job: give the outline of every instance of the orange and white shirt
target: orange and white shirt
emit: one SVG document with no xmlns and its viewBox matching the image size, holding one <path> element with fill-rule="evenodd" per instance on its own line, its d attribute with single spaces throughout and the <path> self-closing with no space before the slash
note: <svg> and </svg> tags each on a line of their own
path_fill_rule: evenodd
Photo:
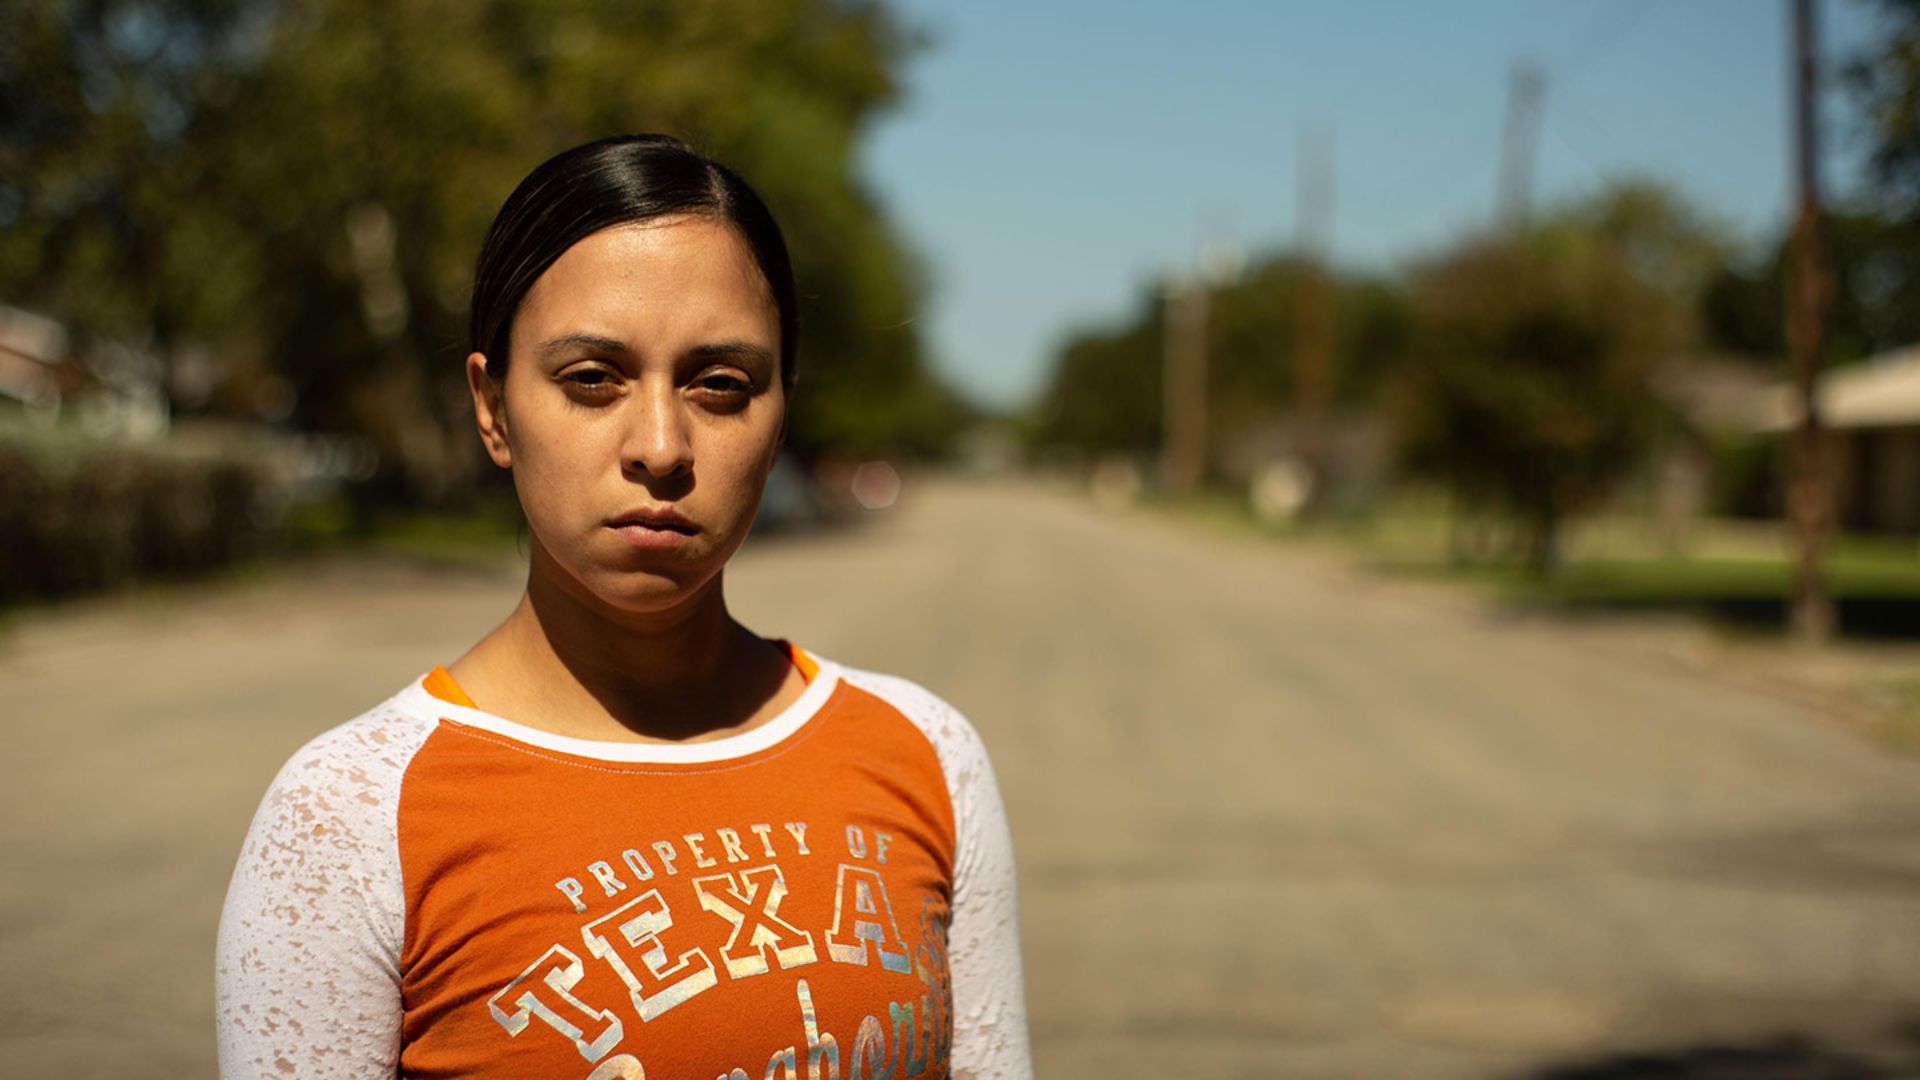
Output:
<svg viewBox="0 0 1920 1080">
<path fill-rule="evenodd" d="M 559 1080 L 814 1080 L 895 1077 L 1030 1078 L 1011 844 L 990 762 L 973 727 L 945 702 L 908 680 L 845 667 L 787 646 L 808 684 L 797 701 L 763 726 L 705 743 L 654 744 L 584 740 L 543 732 L 478 709 L 440 666 L 359 717 L 322 735 L 293 755 L 272 783 L 251 826 L 225 902 L 218 939 L 217 1010 L 221 1076 L 228 1078 L 523 1077 Z"/>
</svg>

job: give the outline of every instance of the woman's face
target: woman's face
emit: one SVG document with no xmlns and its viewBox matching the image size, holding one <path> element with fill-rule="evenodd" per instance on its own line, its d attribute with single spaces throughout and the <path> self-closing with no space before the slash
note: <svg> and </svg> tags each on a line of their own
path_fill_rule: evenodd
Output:
<svg viewBox="0 0 1920 1080">
<path fill-rule="evenodd" d="M 536 572 L 556 572 L 557 583 L 582 597 L 633 613 L 669 611 L 712 584 L 748 531 L 783 434 L 786 399 L 779 368 L 779 321 L 770 290 L 738 231 L 725 222 L 700 216 L 680 216 L 602 230 L 576 243 L 536 280 L 514 315 L 504 389 L 486 377 L 481 353 L 467 358 L 483 438 L 495 463 L 509 467 L 533 536 Z"/>
</svg>

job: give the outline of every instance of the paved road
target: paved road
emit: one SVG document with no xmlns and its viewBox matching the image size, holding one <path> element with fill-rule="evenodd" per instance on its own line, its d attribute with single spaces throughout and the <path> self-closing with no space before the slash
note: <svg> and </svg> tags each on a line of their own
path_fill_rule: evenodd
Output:
<svg viewBox="0 0 1920 1080">
<path fill-rule="evenodd" d="M 926 484 L 889 520 L 854 536 L 750 544 L 729 571 L 730 595 L 748 623 L 856 665 L 910 674 L 970 713 L 993 751 L 1019 846 L 1032 1024 L 1042 1077 L 1642 1075 L 1633 1052 L 1659 1054 L 1674 1076 L 1920 1076 L 1920 762 L 1879 752 L 1801 707 L 1715 684 L 1539 621 L 1516 622 L 1334 569 L 1314 558 L 1137 518 L 1121 521 L 1037 489 Z M 0 989 L 0 1073 L 25 1077 L 210 1076 L 211 941 L 220 898 L 248 816 L 273 768 L 300 742 L 465 649 L 518 595 L 515 576 L 318 568 L 181 602 L 102 603 L 25 623 L 0 640 L 0 708 L 11 749 L 0 764 L 0 942 L 10 977 Z M 1908 1072 L 1870 1070 L 1903 1054 Z"/>
</svg>

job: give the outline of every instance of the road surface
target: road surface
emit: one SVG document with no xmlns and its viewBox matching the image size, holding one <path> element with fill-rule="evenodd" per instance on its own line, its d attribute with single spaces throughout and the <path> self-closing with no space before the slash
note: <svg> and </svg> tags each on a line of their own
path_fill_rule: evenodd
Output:
<svg viewBox="0 0 1920 1080">
<path fill-rule="evenodd" d="M 1031 1023 L 1041 1077 L 1292 1076 L 1296 1077 L 1641 1076 L 1657 1058 L 1669 1075 L 1880 1076 L 1920 1071 L 1920 761 L 1886 754 L 1801 706 L 1715 683 L 1539 620 L 1515 620 L 1350 573 L 1316 557 L 1139 516 L 1117 518 L 1040 488 L 924 482 L 890 518 L 851 534 L 751 542 L 729 570 L 729 596 L 747 624 L 851 664 L 910 675 L 970 714 L 993 753 L 1018 844 Z M 92 602 L 19 621 L 0 635 L 0 707 L 10 747 L 0 774 L 0 940 L 10 977 L 0 989 L 0 1072 L 23 1077 L 195 1077 L 212 1075 L 211 952 L 218 907 L 249 816 L 271 773 L 298 744 L 460 652 L 511 608 L 520 584 L 513 571 L 452 573 L 344 562 L 153 599 Z"/>
</svg>

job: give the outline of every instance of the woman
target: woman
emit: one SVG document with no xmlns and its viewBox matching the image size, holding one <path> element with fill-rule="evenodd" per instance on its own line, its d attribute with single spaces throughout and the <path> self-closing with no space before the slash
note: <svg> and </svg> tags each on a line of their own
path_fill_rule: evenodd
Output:
<svg viewBox="0 0 1920 1080">
<path fill-rule="evenodd" d="M 468 652 L 298 751 L 270 786 L 240 857 L 220 924 L 217 988 L 221 1075 L 318 1078 L 424 1076 L 635 1078 L 1026 1077 L 1029 1072 L 1009 837 L 990 764 L 972 727 L 945 703 L 907 680 L 847 668 L 784 641 L 759 638 L 728 616 L 721 571 L 746 534 L 783 436 L 796 373 L 796 294 L 781 232 L 761 201 L 734 173 L 664 136 L 629 136 L 584 145 L 542 164 L 510 195 L 478 259 L 466 371 L 486 452 L 512 475 L 532 536 L 527 589 L 515 611 Z"/>
</svg>

